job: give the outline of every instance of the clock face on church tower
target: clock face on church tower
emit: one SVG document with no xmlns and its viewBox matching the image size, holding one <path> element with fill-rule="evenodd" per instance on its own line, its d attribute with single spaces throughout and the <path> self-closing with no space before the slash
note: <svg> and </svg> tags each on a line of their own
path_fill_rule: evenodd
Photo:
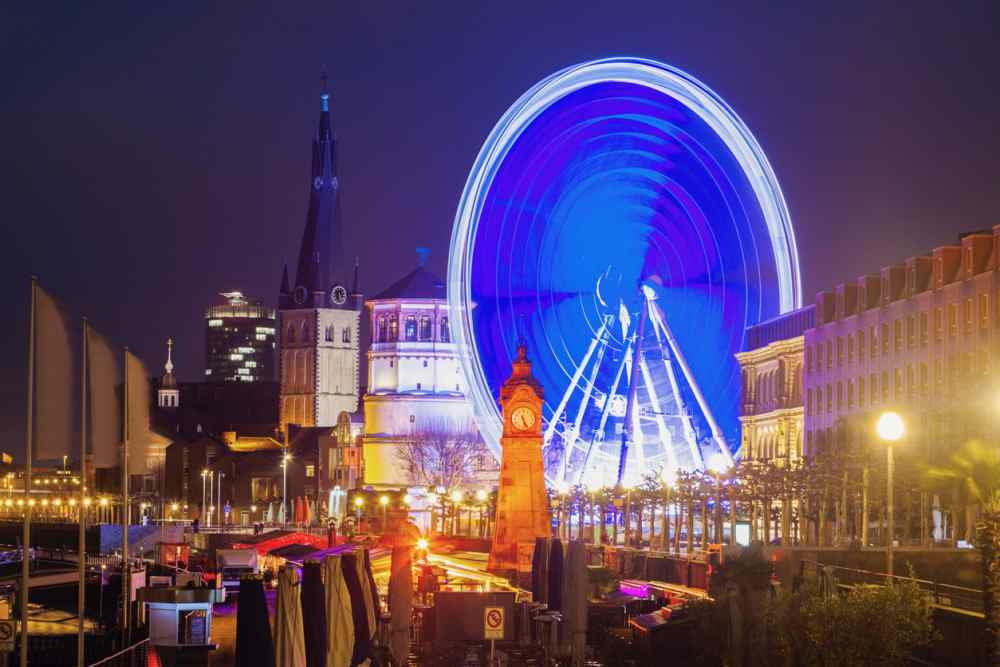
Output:
<svg viewBox="0 0 1000 667">
<path fill-rule="evenodd" d="M 528 407 L 518 407 L 511 413 L 511 423 L 516 431 L 526 431 L 532 428 L 536 421 L 535 411 Z"/>
</svg>

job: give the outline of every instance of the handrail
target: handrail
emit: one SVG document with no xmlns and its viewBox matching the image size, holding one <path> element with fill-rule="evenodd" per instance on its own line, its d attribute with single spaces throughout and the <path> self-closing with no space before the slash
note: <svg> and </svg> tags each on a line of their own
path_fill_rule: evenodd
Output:
<svg viewBox="0 0 1000 667">
<path fill-rule="evenodd" d="M 88 667 L 98 667 L 109 662 L 110 661 L 126 654 L 149 642 L 149 638 L 148 637 L 132 645 L 123 649 L 122 650 L 95 663 L 91 663 Z"/>
</svg>

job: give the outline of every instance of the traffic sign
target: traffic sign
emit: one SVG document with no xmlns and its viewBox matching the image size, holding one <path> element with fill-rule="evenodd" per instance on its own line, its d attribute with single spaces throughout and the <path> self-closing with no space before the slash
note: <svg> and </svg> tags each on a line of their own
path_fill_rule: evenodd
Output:
<svg viewBox="0 0 1000 667">
<path fill-rule="evenodd" d="M 484 608 L 484 638 L 492 640 L 499 639 L 504 639 L 504 634 L 505 616 L 503 607 L 497 607 L 489 606 Z"/>
<path fill-rule="evenodd" d="M 0 620 L 0 652 L 12 652 L 14 649 L 14 638 L 15 632 L 13 620 Z"/>
</svg>

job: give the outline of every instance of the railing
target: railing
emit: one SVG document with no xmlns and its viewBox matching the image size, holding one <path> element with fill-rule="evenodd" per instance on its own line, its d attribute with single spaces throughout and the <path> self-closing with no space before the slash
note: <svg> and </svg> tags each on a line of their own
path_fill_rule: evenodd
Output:
<svg viewBox="0 0 1000 667">
<path fill-rule="evenodd" d="M 151 649 L 148 637 L 114 654 L 89 665 L 89 667 L 146 667 Z"/>
<path fill-rule="evenodd" d="M 915 584 L 930 596 L 934 604 L 939 607 L 954 609 L 979 614 L 983 613 L 983 595 L 982 590 L 893 574 L 892 580 L 898 582 L 907 582 Z M 824 571 L 832 577 L 837 585 L 845 586 L 866 585 L 885 585 L 890 577 L 885 573 L 825 564 L 809 560 L 801 560 L 800 565 L 800 573 L 804 576 L 813 572 L 818 577 L 823 575 Z"/>
</svg>

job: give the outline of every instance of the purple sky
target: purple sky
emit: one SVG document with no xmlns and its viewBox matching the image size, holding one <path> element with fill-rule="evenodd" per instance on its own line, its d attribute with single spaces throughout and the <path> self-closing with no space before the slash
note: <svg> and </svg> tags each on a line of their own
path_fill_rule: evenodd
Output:
<svg viewBox="0 0 1000 667">
<path fill-rule="evenodd" d="M 0 349 L 0 451 L 22 452 L 28 276 L 36 272 L 46 287 L 157 370 L 163 362 L 165 338 L 175 337 L 175 363 L 182 379 L 200 378 L 204 360 L 203 308 L 221 291 L 237 289 L 273 304 L 283 262 L 294 262 L 307 204 L 310 141 L 316 125 L 320 69 L 329 70 L 335 126 L 340 140 L 346 255 L 361 258 L 363 292 L 373 295 L 415 264 L 414 246 L 431 247 L 431 266 L 443 276 L 454 210 L 469 167 L 489 129 L 512 101 L 542 77 L 571 63 L 611 55 L 643 55 L 684 68 L 710 85 L 739 113 L 764 147 L 782 184 L 796 227 L 806 294 L 954 240 L 959 232 L 1000 223 L 1000 81 L 997 77 L 999 8 L 995 2 L 938 3 L 838 3 L 821 15 L 817 10 L 709 6 L 705 3 L 535 2 L 518 3 L 293 3 L 278 10 L 270 3 L 242 3 L 217 9 L 198 3 L 79 5 L 68 3 L 25 3 L 0 10 L 0 72 L 3 76 L 0 184 L 6 252 L 0 283 L 3 311 L 9 314 L 7 344 Z"/>
</svg>

